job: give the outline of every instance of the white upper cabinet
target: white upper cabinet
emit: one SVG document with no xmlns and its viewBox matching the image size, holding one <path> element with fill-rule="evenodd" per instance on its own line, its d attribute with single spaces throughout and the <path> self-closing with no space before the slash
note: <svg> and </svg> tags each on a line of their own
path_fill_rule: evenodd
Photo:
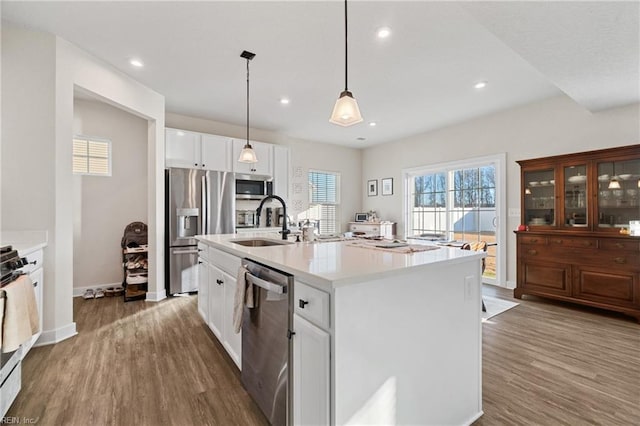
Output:
<svg viewBox="0 0 640 426">
<path fill-rule="evenodd" d="M 232 149 L 232 139 L 227 137 L 207 134 L 201 134 L 201 164 L 203 169 L 221 171 L 232 171 L 231 159 Z"/>
<path fill-rule="evenodd" d="M 289 199 L 289 150 L 287 147 L 279 145 L 273 145 L 273 163 L 274 195 L 278 195 L 288 203 Z"/>
<path fill-rule="evenodd" d="M 242 163 L 237 161 L 243 148 L 246 143 L 246 140 L 238 139 L 233 139 L 233 154 L 232 158 L 233 164 L 233 172 L 241 174 L 253 174 L 258 175 L 273 176 L 273 163 L 272 159 L 273 153 L 273 145 L 265 143 L 252 141 L 250 142 L 256 154 L 258 162 L 256 163 Z"/>
<path fill-rule="evenodd" d="M 167 128 L 165 135 L 165 154 L 167 167 L 199 168 L 201 169 L 223 171 L 231 171 L 231 163 L 230 159 L 231 151 L 231 139 L 225 137 Z"/>
<path fill-rule="evenodd" d="M 165 155 L 167 167 L 179 167 L 190 168 L 199 167 L 201 153 L 200 134 L 176 129 L 167 128 L 165 131 Z"/>
</svg>

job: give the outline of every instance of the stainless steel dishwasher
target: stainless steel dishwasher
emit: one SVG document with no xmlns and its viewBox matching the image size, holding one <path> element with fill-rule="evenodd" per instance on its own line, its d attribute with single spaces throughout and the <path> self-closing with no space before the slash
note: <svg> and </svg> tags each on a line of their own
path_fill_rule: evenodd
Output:
<svg viewBox="0 0 640 426">
<path fill-rule="evenodd" d="M 242 331 L 242 364 L 241 379 L 245 388 L 263 412 L 272 425 L 290 425 L 291 414 L 291 394 L 289 390 L 292 371 L 289 367 L 292 347 L 289 331 L 291 327 L 293 276 L 244 258 L 242 262 L 249 272 L 246 276 L 247 283 L 253 284 L 257 306 L 253 308 L 244 307 Z"/>
</svg>

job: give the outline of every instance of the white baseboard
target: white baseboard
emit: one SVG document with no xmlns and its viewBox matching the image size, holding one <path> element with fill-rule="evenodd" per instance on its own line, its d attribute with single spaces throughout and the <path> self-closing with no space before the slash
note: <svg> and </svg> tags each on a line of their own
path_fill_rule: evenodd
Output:
<svg viewBox="0 0 640 426">
<path fill-rule="evenodd" d="M 147 292 L 145 300 L 151 302 L 158 302 L 166 298 L 166 291 L 167 290 L 163 289 L 159 292 Z"/>
<path fill-rule="evenodd" d="M 511 289 L 515 289 L 516 287 L 516 283 L 513 281 L 507 281 L 506 286 L 506 288 Z"/>
<path fill-rule="evenodd" d="M 73 297 L 77 297 L 83 295 L 87 289 L 91 289 L 95 291 L 98 288 L 106 289 L 108 287 L 120 287 L 122 286 L 122 282 L 118 282 L 116 283 L 111 283 L 100 285 L 95 285 L 83 287 L 74 287 L 73 290 Z"/>
<path fill-rule="evenodd" d="M 36 347 L 53 344 L 57 343 L 74 336 L 78 334 L 76 328 L 76 324 L 77 323 L 73 322 L 65 326 L 52 330 L 47 330 L 43 331 L 39 338 L 33 346 Z"/>
</svg>

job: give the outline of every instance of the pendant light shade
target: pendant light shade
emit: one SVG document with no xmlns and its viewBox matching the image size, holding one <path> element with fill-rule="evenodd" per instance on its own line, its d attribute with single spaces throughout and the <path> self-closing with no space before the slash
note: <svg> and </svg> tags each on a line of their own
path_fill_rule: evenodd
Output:
<svg viewBox="0 0 640 426">
<path fill-rule="evenodd" d="M 343 126 L 349 126 L 363 121 L 357 102 L 353 95 L 348 89 L 348 44 L 347 40 L 348 30 L 347 7 L 347 0 L 345 0 L 345 54 L 345 89 L 341 92 L 339 97 L 334 106 L 332 114 L 329 120 L 331 123 Z"/>
<path fill-rule="evenodd" d="M 246 59 L 247 69 L 247 101 L 246 105 L 247 109 L 247 121 L 246 130 L 247 134 L 246 138 L 246 142 L 242 150 L 238 159 L 238 162 L 247 163 L 254 163 L 258 162 L 257 157 L 249 141 L 249 74 L 249 61 L 255 57 L 255 54 L 247 51 L 243 51 L 240 56 Z"/>
<path fill-rule="evenodd" d="M 346 90 L 341 93 L 339 98 L 336 102 L 330 119 L 331 123 L 343 126 L 349 126 L 363 121 L 357 102 L 350 91 Z"/>
</svg>

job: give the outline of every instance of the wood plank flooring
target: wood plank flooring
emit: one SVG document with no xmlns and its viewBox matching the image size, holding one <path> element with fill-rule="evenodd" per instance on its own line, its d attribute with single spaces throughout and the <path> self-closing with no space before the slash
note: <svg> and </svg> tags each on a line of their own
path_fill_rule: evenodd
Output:
<svg viewBox="0 0 640 426">
<path fill-rule="evenodd" d="M 33 349 L 23 362 L 23 389 L 7 415 L 38 420 L 39 425 L 264 425 L 268 422 L 241 386 L 238 370 L 197 314 L 195 296 L 170 299 L 157 304 L 140 301 L 125 303 L 119 298 L 92 300 L 74 299 L 74 309 L 79 335 L 56 345 Z M 640 326 L 631 318 L 598 310 L 525 296 L 518 307 L 492 318 L 483 324 L 483 415 L 474 425 L 637 425 L 640 418 Z M 512 301 L 510 291 L 485 285 L 483 293 Z"/>
</svg>

